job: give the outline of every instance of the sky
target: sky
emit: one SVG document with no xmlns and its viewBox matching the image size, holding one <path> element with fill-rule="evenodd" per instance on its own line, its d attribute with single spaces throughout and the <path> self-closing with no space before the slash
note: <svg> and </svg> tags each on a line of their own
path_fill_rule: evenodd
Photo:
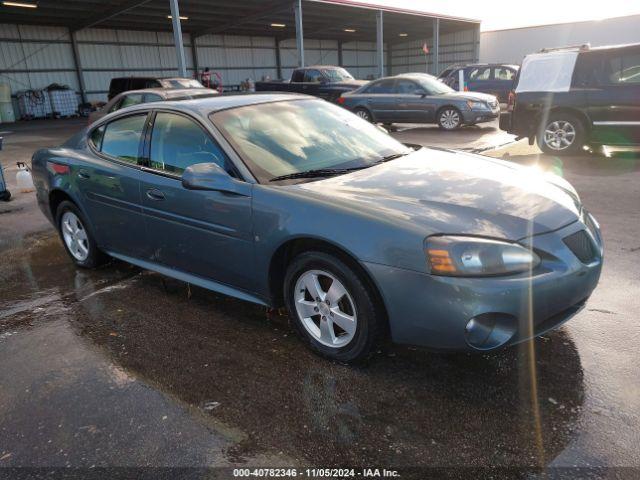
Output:
<svg viewBox="0 0 640 480">
<path fill-rule="evenodd" d="M 589 20 L 600 20 L 613 17 L 640 14 L 640 0 L 609 0 L 603 1 L 591 0 L 466 0 L 353 0 L 365 3 L 386 5 L 462 17 L 482 20 L 481 29 L 484 31 L 528 26 Z"/>
</svg>

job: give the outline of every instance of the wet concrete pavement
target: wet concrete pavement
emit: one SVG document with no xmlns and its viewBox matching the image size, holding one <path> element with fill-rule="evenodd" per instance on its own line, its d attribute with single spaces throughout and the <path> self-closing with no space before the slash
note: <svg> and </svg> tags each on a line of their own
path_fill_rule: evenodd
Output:
<svg viewBox="0 0 640 480">
<path fill-rule="evenodd" d="M 115 261 L 96 271 L 74 269 L 52 229 L 38 218 L 26 194 L 16 196 L 25 209 L 0 216 L 0 466 L 80 467 L 129 466 L 346 466 L 399 468 L 406 478 L 426 478 L 428 472 L 414 467 L 443 467 L 590 468 L 589 474 L 634 478 L 640 466 L 640 378 L 638 374 L 640 330 L 636 312 L 640 310 L 640 213 L 640 164 L 637 157 L 552 159 L 538 155 L 521 142 L 489 154 L 557 171 L 576 186 L 584 202 L 602 224 L 607 255 L 601 283 L 584 310 L 561 329 L 525 345 L 489 355 L 440 355 L 408 347 L 385 345 L 366 366 L 352 367 L 327 362 L 308 352 L 289 327 L 286 316 L 270 315 L 262 308 L 193 287 Z M 628 467 L 605 474 L 598 467 Z M 446 470 L 466 478 L 470 471 Z"/>
</svg>

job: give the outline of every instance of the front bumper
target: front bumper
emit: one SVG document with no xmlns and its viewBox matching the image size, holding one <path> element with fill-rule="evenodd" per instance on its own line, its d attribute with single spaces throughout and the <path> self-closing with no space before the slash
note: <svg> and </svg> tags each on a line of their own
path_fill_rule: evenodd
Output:
<svg viewBox="0 0 640 480">
<path fill-rule="evenodd" d="M 438 350 L 490 350 L 529 339 L 559 326 L 578 312 L 597 285 L 602 267 L 602 246 L 598 231 L 597 240 L 599 253 L 596 259 L 588 264 L 583 264 L 562 240 L 586 227 L 580 220 L 557 231 L 532 237 L 520 243 L 530 245 L 542 255 L 542 261 L 530 277 L 529 273 L 500 277 L 469 278 L 437 276 L 373 263 L 364 264 L 378 284 L 387 309 L 393 342 L 423 346 Z M 469 320 L 486 318 L 493 315 L 499 318 L 495 333 L 497 340 L 478 345 L 469 329 Z"/>
<path fill-rule="evenodd" d="M 499 117 L 500 113 L 499 107 L 497 110 L 467 110 L 462 112 L 463 119 L 463 123 L 468 124 L 474 124 L 488 122 L 492 121 Z"/>
</svg>

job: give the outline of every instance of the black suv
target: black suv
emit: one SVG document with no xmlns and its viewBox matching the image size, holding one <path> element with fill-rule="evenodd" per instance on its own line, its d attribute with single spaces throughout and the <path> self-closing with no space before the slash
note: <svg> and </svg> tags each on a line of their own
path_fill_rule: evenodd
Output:
<svg viewBox="0 0 640 480">
<path fill-rule="evenodd" d="M 531 145 L 536 138 L 539 146 L 545 153 L 560 155 L 581 152 L 585 145 L 634 146 L 640 145 L 640 44 L 592 48 L 587 45 L 557 49 L 545 49 L 537 53 L 526 56 L 509 100 L 508 110 L 500 116 L 500 128 L 521 137 L 528 137 Z"/>
<path fill-rule="evenodd" d="M 508 95 L 513 88 L 515 78 L 519 69 L 519 65 L 495 64 L 472 64 L 470 65 L 455 65 L 448 67 L 437 77 L 446 84 L 455 90 L 459 90 L 459 72 L 462 70 L 464 74 L 464 90 L 487 93 L 496 96 L 501 103 L 507 103 Z"/>
</svg>

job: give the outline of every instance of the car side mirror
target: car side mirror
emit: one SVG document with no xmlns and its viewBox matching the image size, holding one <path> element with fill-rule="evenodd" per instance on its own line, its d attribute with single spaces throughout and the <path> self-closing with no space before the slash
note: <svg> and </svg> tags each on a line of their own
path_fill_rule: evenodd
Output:
<svg viewBox="0 0 640 480">
<path fill-rule="evenodd" d="M 190 166 L 185 169 L 182 175 L 182 184 L 184 188 L 189 190 L 216 191 L 243 196 L 250 196 L 251 185 L 237 180 L 231 177 L 228 173 L 215 163 L 199 163 Z"/>
</svg>

